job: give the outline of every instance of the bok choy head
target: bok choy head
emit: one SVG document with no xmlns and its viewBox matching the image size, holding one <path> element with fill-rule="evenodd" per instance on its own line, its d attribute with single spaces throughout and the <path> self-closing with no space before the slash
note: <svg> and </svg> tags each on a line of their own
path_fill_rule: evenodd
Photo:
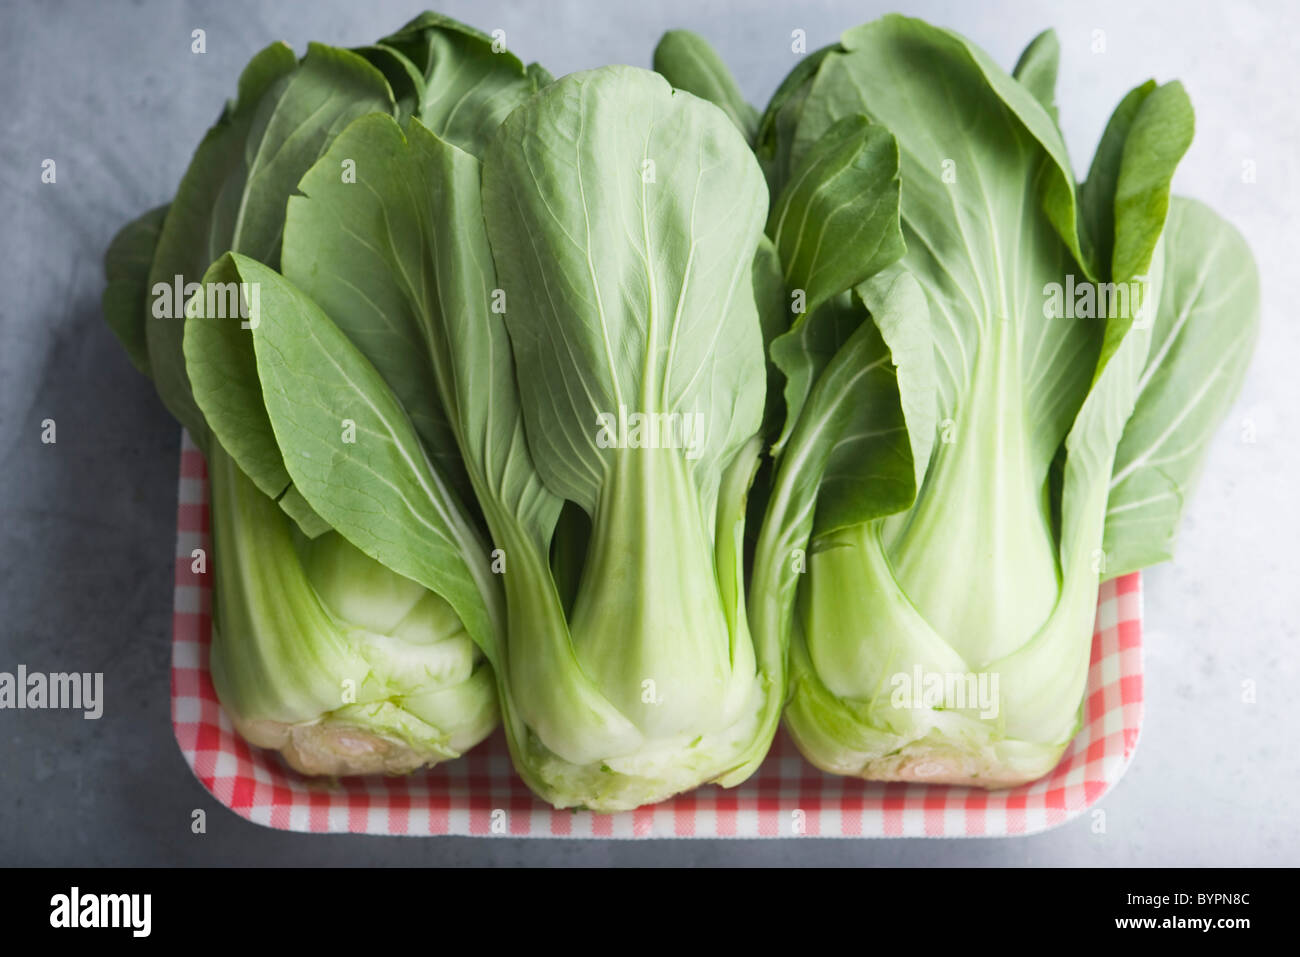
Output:
<svg viewBox="0 0 1300 957">
<path fill-rule="evenodd" d="M 788 423 L 776 440 L 778 479 L 756 561 L 751 602 L 759 602 L 761 574 L 779 598 L 799 585 L 793 621 L 782 606 L 764 611 L 762 631 L 790 629 L 792 694 L 786 721 L 805 756 L 824 769 L 871 778 L 1002 786 L 1031 780 L 1051 770 L 1079 726 L 1099 582 L 1168 556 L 1177 519 L 1207 444 L 1239 385 L 1254 339 L 1258 295 L 1253 263 L 1240 237 L 1207 209 L 1169 196 L 1170 177 L 1192 137 L 1192 111 L 1179 84 L 1144 84 L 1125 97 L 1108 126 L 1085 183 L 1075 183 L 1055 120 L 1056 42 L 1050 33 L 1037 39 L 1010 76 L 964 38 L 921 22 L 892 16 L 850 31 L 790 76 L 759 125 L 756 145 L 777 195 L 769 227 L 788 285 L 810 305 L 771 346 L 783 379 Z M 830 234 L 836 220 L 807 214 L 856 174 L 894 205 L 902 245 L 889 257 L 879 229 L 839 249 L 842 271 L 817 242 L 820 267 L 809 268 L 807 239 Z M 872 132 L 898 149 L 855 166 L 849 143 Z M 814 514 L 799 489 L 818 481 Z M 795 564 L 798 576 L 770 571 L 782 562 Z"/>
<path fill-rule="evenodd" d="M 200 145 L 171 204 L 143 216 L 120 233 L 106 256 L 105 317 L 139 369 L 151 376 L 164 402 L 202 449 L 208 462 L 213 538 L 214 609 L 210 667 L 218 697 L 237 729 L 255 745 L 278 749 L 296 770 L 316 774 L 399 773 L 457 756 L 486 736 L 499 720 L 492 671 L 453 606 L 461 593 L 431 591 L 366 556 L 312 509 L 285 467 L 262 397 L 249 328 L 262 309 L 278 313 L 277 286 L 251 286 L 223 253 L 233 250 L 251 264 L 279 267 L 287 201 L 304 175 L 351 122 L 366 115 L 422 119 L 468 149 L 480 149 L 505 115 L 547 79 L 544 71 L 492 50 L 490 38 L 446 18 L 426 14 L 369 48 L 346 50 L 313 44 L 301 60 L 280 43 L 256 55 L 239 79 L 238 93 Z M 450 505 L 467 527 L 482 521 L 466 500 L 467 480 L 444 416 L 435 405 L 418 408 L 412 420 L 459 497 Z M 388 340 L 384 347 L 413 356 L 408 346 Z"/>
</svg>

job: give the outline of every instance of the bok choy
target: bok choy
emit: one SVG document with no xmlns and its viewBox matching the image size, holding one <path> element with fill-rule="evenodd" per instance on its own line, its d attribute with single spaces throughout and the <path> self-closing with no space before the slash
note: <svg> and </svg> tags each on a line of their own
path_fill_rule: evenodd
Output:
<svg viewBox="0 0 1300 957">
<path fill-rule="evenodd" d="M 104 315 L 132 358 L 206 455 L 211 492 L 215 590 L 210 668 L 217 695 L 236 728 L 250 743 L 279 750 L 294 769 L 311 774 L 400 773 L 457 756 L 486 737 L 498 722 L 494 678 L 485 658 L 448 601 L 366 556 L 319 517 L 291 481 L 261 400 L 247 326 L 278 310 L 273 291 L 239 286 L 239 275 L 217 258 L 230 249 L 278 267 L 287 201 L 301 178 L 345 127 L 361 116 L 422 117 L 468 148 L 480 148 L 503 116 L 547 78 L 544 72 L 492 51 L 490 39 L 451 20 L 426 14 L 379 43 L 355 52 L 313 44 L 301 61 L 279 43 L 256 55 L 239 78 L 239 93 L 201 143 L 172 203 L 125 227 L 108 252 Z M 464 478 L 445 425 L 433 406 L 419 408 L 414 421 L 428 436 L 451 481 Z M 460 505 L 469 523 L 482 520 Z"/>
</svg>

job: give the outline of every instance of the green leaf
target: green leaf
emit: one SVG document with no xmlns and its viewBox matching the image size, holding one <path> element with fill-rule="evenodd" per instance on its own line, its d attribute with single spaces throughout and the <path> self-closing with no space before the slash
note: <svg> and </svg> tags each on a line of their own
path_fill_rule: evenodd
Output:
<svg viewBox="0 0 1300 957">
<path fill-rule="evenodd" d="M 1170 185 L 1175 169 L 1193 140 L 1194 118 L 1191 105 L 1181 84 L 1174 82 L 1157 87 L 1144 102 L 1125 142 L 1118 181 L 1114 196 L 1116 230 L 1110 277 L 1115 281 L 1125 281 L 1145 273 L 1164 225 L 1169 205 Z"/>
<path fill-rule="evenodd" d="M 1112 115 L 1097 150 L 1089 174 L 1079 193 L 1085 234 L 1095 262 L 1113 282 L 1126 282 L 1144 273 L 1165 224 L 1172 174 L 1192 140 L 1194 125 L 1193 110 L 1180 83 L 1158 86 L 1149 80 L 1126 95 Z"/>
<path fill-rule="evenodd" d="M 1024 368 L 1006 371 L 1022 380 L 1023 406 L 1036 457 L 1051 459 L 1086 392 L 1096 348 L 1096 320 L 1044 320 L 1044 284 L 1062 281 L 1075 262 L 1031 201 L 1033 186 L 1063 175 L 1054 151 L 1060 140 L 1038 104 L 1004 73 L 1000 79 L 964 41 L 921 22 L 890 16 L 845 34 L 845 46 L 853 52 L 828 56 L 807 99 L 797 137 L 800 157 L 841 117 L 864 113 L 893 132 L 901 145 L 903 190 L 902 215 L 907 254 L 902 261 L 926 290 L 932 312 L 940 382 L 940 418 L 957 418 L 958 403 L 973 381 L 976 358 L 992 351 L 976 345 L 995 336 L 1014 340 L 1004 346 L 1021 354 Z M 1033 130 L 1021 123 L 1013 106 L 1036 117 Z M 1041 401 L 1035 391 L 1052 390 L 1053 402 Z M 1016 103 L 1002 99 L 1004 90 L 1014 91 Z M 965 133 L 969 129 L 993 131 L 981 136 Z M 1053 141 L 1053 151 L 1042 146 L 1042 139 Z M 1022 224 L 1008 230 L 1003 222 Z"/>
<path fill-rule="evenodd" d="M 906 509 L 914 502 L 929 460 L 936 424 L 933 352 L 925 296 L 911 275 L 894 269 L 861 286 L 856 296 L 841 296 L 773 345 L 773 354 L 787 378 L 786 401 L 790 413 L 777 454 L 804 416 L 817 414 L 806 409 L 809 396 L 831 362 L 863 324 L 877 331 L 857 346 L 864 365 L 859 371 L 864 376 L 847 399 L 852 407 L 837 412 L 840 432 L 833 442 L 819 494 L 815 532 L 816 536 Z"/>
<path fill-rule="evenodd" d="M 469 487 L 460 477 L 467 469 L 481 500 L 487 491 L 528 526 L 536 543 L 547 541 L 561 502 L 545 491 L 532 466 L 524 436 L 510 347 L 502 315 L 493 308 L 498 286 L 482 220 L 479 163 L 471 155 L 438 138 L 415 119 L 404 133 L 390 117 L 368 116 L 354 123 L 301 182 L 302 195 L 289 201 L 284 250 L 284 274 L 329 313 L 397 395 L 441 472 L 458 488 Z M 335 173 L 341 156 L 356 160 L 357 183 L 343 183 Z"/>
<path fill-rule="evenodd" d="M 181 182 L 164 222 L 148 281 L 157 308 L 159 292 L 181 275 L 183 282 L 195 282 L 218 256 L 231 247 L 227 230 L 216 227 L 216 209 L 225 196 L 224 186 L 245 163 L 244 149 L 257 105 L 268 91 L 296 69 L 297 59 L 288 47 L 277 42 L 254 56 L 239 78 L 239 98 L 227 106 L 217 124 L 205 135 Z M 144 325 L 154 383 L 163 402 L 202 448 L 207 444 L 208 429 L 194 401 L 184 367 L 182 317 L 161 318 L 152 310 Z"/>
<path fill-rule="evenodd" d="M 1165 267 L 1163 288 L 1146 363 L 1139 380 L 1136 406 L 1124 429 L 1110 484 L 1105 530 L 1105 577 L 1117 576 L 1171 558 L 1176 531 L 1211 440 L 1241 386 L 1258 335 L 1260 282 L 1250 250 L 1238 232 L 1204 205 L 1188 199 L 1173 198 L 1165 231 Z"/>
<path fill-rule="evenodd" d="M 724 62 L 711 45 L 701 36 L 690 31 L 681 29 L 665 32 L 654 52 L 652 67 L 675 87 L 710 101 L 722 109 L 731 119 L 749 142 L 753 142 L 757 131 L 758 117 L 757 110 L 745 101 L 734 78 Z"/>
<path fill-rule="evenodd" d="M 1133 411 L 1138 379 L 1151 341 L 1147 330 L 1119 317 L 1111 317 L 1106 325 L 1124 329 L 1116 338 L 1116 347 L 1099 363 L 1097 377 L 1065 441 L 1066 454 L 1062 473 L 1059 527 L 1059 593 L 1050 615 L 1030 637 L 985 665 L 990 673 L 999 673 L 1003 733 L 1012 739 L 1056 744 L 1061 749 L 1079 728 L 1081 710 L 1073 704 L 1082 700 L 1086 684 L 1100 578 L 1105 561 L 1102 549 L 1108 483 L 1124 424 Z"/>
<path fill-rule="evenodd" d="M 917 487 L 907 441 L 907 430 L 898 401 L 898 387 L 888 349 L 877 330 L 870 344 L 870 358 L 858 370 L 862 377 L 850 406 L 854 414 L 852 423 L 844 427 L 834 447 L 820 488 L 815 533 L 820 534 L 905 509 L 914 501 Z"/>
<path fill-rule="evenodd" d="M 767 229 L 779 252 L 787 288 L 806 292 L 806 315 L 814 312 L 822 303 L 868 278 L 904 255 L 905 245 L 899 223 L 900 184 L 898 145 L 892 134 L 860 114 L 839 119 L 802 157 L 771 212 Z"/>
<path fill-rule="evenodd" d="M 105 275 L 107 282 L 102 299 L 104 318 L 127 353 L 133 365 L 146 376 L 151 375 L 145 326 L 149 299 L 149 274 L 168 205 L 162 205 L 151 210 L 124 226 L 113 239 L 105 255 Z"/>
<path fill-rule="evenodd" d="M 392 92 L 397 109 L 396 115 L 404 123 L 417 114 L 420 102 L 426 97 L 425 79 L 420 70 L 402 52 L 381 43 L 355 48 L 351 51 L 364 58 L 383 74 Z"/>
<path fill-rule="evenodd" d="M 539 90 L 552 83 L 555 82 L 555 77 L 545 67 L 538 63 L 534 62 L 526 65 L 526 74 L 530 77 L 533 82 L 535 89 Z"/>
<path fill-rule="evenodd" d="M 819 495 L 815 535 L 902 511 L 912 505 L 923 483 L 936 434 L 935 369 L 928 309 L 924 294 L 910 273 L 896 270 L 879 275 L 858 288 L 857 293 L 870 312 L 871 322 L 879 332 L 882 351 L 877 351 L 871 378 L 863 380 L 853 398 L 853 422 L 843 430 L 830 457 Z"/>
<path fill-rule="evenodd" d="M 1156 87 L 1155 81 L 1148 81 L 1130 91 L 1115 108 L 1095 152 L 1087 179 L 1079 188 L 1083 232 L 1086 243 L 1099 263 L 1105 263 L 1109 269 L 1115 242 L 1115 198 L 1126 141 L 1143 103 Z"/>
<path fill-rule="evenodd" d="M 1055 121 L 1057 117 L 1057 109 L 1055 105 L 1055 93 L 1059 68 L 1060 48 L 1055 31 L 1049 28 L 1036 36 L 1022 53 L 1013 71 L 1013 77 L 1027 89 Z"/>
<path fill-rule="evenodd" d="M 787 418 L 782 390 L 783 375 L 772 360 L 771 346 L 789 327 L 791 319 L 790 305 L 776 248 L 765 234 L 760 239 L 753 266 L 753 288 L 764 345 L 764 354 L 767 358 L 765 377 L 767 388 L 760 434 L 770 447 L 778 440 Z M 772 474 L 770 456 L 762 456 L 753 483 L 748 492 L 746 528 L 747 548 L 750 552 L 766 510 Z"/>
<path fill-rule="evenodd" d="M 586 759 L 597 753 L 615 757 L 635 750 L 640 732 L 606 700 L 576 659 L 561 600 L 548 564 L 550 541 L 562 500 L 543 486 L 526 443 L 509 339 L 499 307 L 514 302 L 500 298 L 480 210 L 478 161 L 413 121 L 405 134 L 391 120 L 375 117 L 360 120 L 335 146 L 358 156 L 358 184 L 343 185 L 314 171 L 302 182 L 306 196 L 290 202 L 284 264 L 340 319 L 350 339 L 375 358 L 391 383 L 408 386 L 412 401 L 432 402 L 444 410 L 505 567 L 500 578 L 510 616 L 491 604 L 495 628 L 489 653 L 499 680 L 501 704 L 517 768 L 534 789 L 556 803 L 615 801 L 622 790 L 647 784 L 622 774 L 594 790 L 584 777 Z M 403 350 L 382 347 L 386 337 L 405 336 L 408 352 L 427 358 L 427 370 L 406 379 L 395 371 Z M 311 503 L 334 520 L 313 489 L 303 489 Z M 493 582 L 484 582 L 480 591 L 498 601 Z"/>
<path fill-rule="evenodd" d="M 315 537 L 330 528 L 293 487 L 266 410 L 257 371 L 251 326 L 262 319 L 260 288 L 244 281 L 229 253 L 217 260 L 203 277 L 200 292 L 187 303 L 183 350 L 195 401 L 222 449 L 236 462 L 240 471 L 266 496 L 277 501 L 309 537 Z"/>
<path fill-rule="evenodd" d="M 1029 640 L 987 664 L 989 670 L 1001 676 L 1002 732 L 1014 739 L 1063 745 L 1078 731 L 1082 710 L 1063 707 L 1082 698 L 1088 675 L 1092 625 L 1095 617 L 1099 583 L 1108 572 L 1104 538 L 1108 494 L 1119 445 L 1140 393 L 1142 370 L 1152 352 L 1152 331 L 1141 309 L 1123 310 L 1110 309 L 1104 316 L 1104 338 L 1091 388 L 1064 442 L 1065 456 L 1060 471 L 1060 508 L 1054 520 L 1059 538 L 1060 591 L 1050 616 Z M 1161 302 L 1167 278 L 1163 245 L 1157 243 L 1150 261 L 1150 277 L 1139 284 L 1141 301 Z"/>
<path fill-rule="evenodd" d="M 361 57 L 349 51 L 312 43 L 298 68 L 258 102 L 249 127 L 242 163 L 222 185 L 221 203 L 213 210 L 212 223 L 220 230 L 209 242 L 229 237 L 229 247 L 273 266 L 279 263 L 279 247 L 283 229 L 285 200 L 293 194 L 300 179 L 334 138 L 356 117 L 373 112 L 394 113 L 391 91 L 382 75 Z"/>
<path fill-rule="evenodd" d="M 782 396 L 785 413 L 784 425 L 772 448 L 772 455 L 780 455 L 802 411 L 812 387 L 831 359 L 858 326 L 869 319 L 865 308 L 851 292 L 845 292 L 834 297 L 816 312 L 773 341 L 770 348 L 773 365 L 780 370 L 784 384 Z"/>
<path fill-rule="evenodd" d="M 424 78 L 417 115 L 423 124 L 441 138 L 479 157 L 491 135 L 512 110 L 535 92 L 549 74 L 535 64 L 527 67 L 510 51 L 493 49 L 497 41 L 478 30 L 440 14 L 425 12 L 379 43 L 402 53 Z"/>
<path fill-rule="evenodd" d="M 764 355 L 768 357 L 766 368 L 767 389 L 761 431 L 769 443 L 775 439 L 786 417 L 781 389 L 781 375 L 772 360 L 771 348 L 776 339 L 788 330 L 791 322 L 790 302 L 783 277 L 779 256 L 774 245 L 766 235 L 760 239 L 753 267 L 753 289 L 764 346 Z M 759 504 L 751 497 L 751 504 L 761 518 L 762 513 Z"/>
<path fill-rule="evenodd" d="M 395 110 L 385 77 L 358 55 L 347 51 L 313 44 L 300 65 L 287 47 L 278 43 L 257 54 L 240 77 L 238 97 L 204 139 L 191 162 L 168 212 L 150 275 L 150 288 L 170 287 L 180 275 L 182 283 L 196 283 L 215 259 L 228 250 L 240 251 L 274 266 L 278 263 L 285 202 L 303 174 L 330 141 L 354 117 L 373 111 Z M 179 318 L 151 318 L 146 323 L 151 368 L 161 397 L 170 410 L 202 445 L 206 428 L 192 394 L 183 358 L 184 323 Z"/>
<path fill-rule="evenodd" d="M 760 120 L 755 140 L 755 151 L 762 165 L 771 195 L 778 196 L 783 190 L 791 170 L 791 151 L 804 103 L 823 60 L 830 54 L 842 50 L 838 43 L 820 49 L 801 58 L 774 93 Z"/>
<path fill-rule="evenodd" d="M 762 335 L 765 355 L 771 343 L 791 326 L 791 312 L 779 256 L 775 246 L 767 236 L 761 236 L 754 261 L 752 282 Z"/>
<path fill-rule="evenodd" d="M 1043 208 L 1061 238 L 1090 277 L 1098 273 L 1081 248 L 1074 178 L 1063 139 L 1052 117 L 1032 93 L 999 67 L 984 51 L 956 33 L 897 15 L 889 15 L 845 32 L 840 42 L 847 54 L 831 56 L 821 66 L 803 107 L 791 154 L 796 162 L 835 120 L 856 110 L 883 124 L 904 141 L 903 128 L 922 122 L 933 129 L 951 130 L 951 138 L 935 140 L 929 152 L 946 143 L 943 159 L 959 162 L 962 147 L 976 140 L 963 131 L 977 128 L 975 117 L 1002 124 L 1016 141 L 1035 141 L 1051 160 L 1039 173 Z M 912 89 L 924 98 L 909 105 L 899 102 L 902 89 Z M 898 76 L 911 77 L 919 70 L 926 82 L 899 84 Z M 878 109 L 863 108 L 865 99 Z M 910 181 L 905 163 L 903 181 Z"/>
<path fill-rule="evenodd" d="M 332 526 L 312 508 L 310 504 L 297 488 L 290 484 L 277 500 L 278 505 L 295 523 L 307 538 L 314 539 L 332 530 Z"/>
<path fill-rule="evenodd" d="M 762 176 L 742 138 L 718 109 L 693 97 L 675 96 L 665 80 L 645 71 L 610 66 L 556 83 L 504 123 L 485 159 L 483 197 L 488 232 L 508 306 L 506 314 L 518 373 L 529 444 L 547 487 L 593 512 L 618 449 L 601 446 L 601 423 L 636 414 L 703 415 L 703 441 L 690 458 L 706 514 L 711 514 L 720 469 L 758 428 L 764 392 L 760 329 L 752 294 L 753 255 L 765 211 Z"/>
<path fill-rule="evenodd" d="M 264 495 L 276 500 L 292 484 L 265 407 L 254 354 L 252 324 L 261 321 L 265 308 L 260 301 L 260 289 L 244 282 L 232 256 L 228 254 L 214 262 L 202 279 L 202 290 L 187 303 L 183 345 L 187 371 L 195 399 L 210 429 L 227 453 Z"/>
<path fill-rule="evenodd" d="M 293 483 L 320 516 L 366 555 L 445 598 L 491 661 L 498 655 L 498 641 L 484 597 L 496 594 L 485 551 L 460 502 L 431 465 L 402 406 L 374 368 L 320 308 L 275 271 L 250 258 L 235 254 L 230 259 L 243 281 L 258 284 L 263 316 L 253 329 L 257 368 L 268 414 Z"/>
</svg>

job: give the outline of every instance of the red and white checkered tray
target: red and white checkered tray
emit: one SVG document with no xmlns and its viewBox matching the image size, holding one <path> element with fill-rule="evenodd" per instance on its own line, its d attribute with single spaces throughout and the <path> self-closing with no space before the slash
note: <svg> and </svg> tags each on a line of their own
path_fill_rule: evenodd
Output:
<svg viewBox="0 0 1300 957">
<path fill-rule="evenodd" d="M 871 783 L 824 774 L 805 762 L 782 731 L 756 776 L 733 790 L 709 785 L 660 804 L 617 814 L 557 811 L 535 798 L 515 775 L 500 731 L 462 758 L 410 776 L 351 778 L 332 783 L 297 775 L 274 753 L 251 747 L 238 737 L 217 699 L 208 671 L 211 597 L 210 576 L 192 573 L 192 549 L 209 547 L 208 487 L 203 456 L 184 434 L 181 456 L 171 689 L 173 729 L 183 754 L 198 779 L 218 801 L 252 822 L 275 828 L 320 833 L 343 832 L 389 835 L 451 835 L 598 838 L 688 837 L 945 837 L 1023 835 L 1058 826 L 1093 805 L 1122 776 L 1137 744 L 1143 709 L 1140 576 L 1136 573 L 1105 583 L 1100 592 L 1086 703 L 1086 722 L 1055 771 L 1033 784 L 1000 791 L 933 785 Z"/>
</svg>

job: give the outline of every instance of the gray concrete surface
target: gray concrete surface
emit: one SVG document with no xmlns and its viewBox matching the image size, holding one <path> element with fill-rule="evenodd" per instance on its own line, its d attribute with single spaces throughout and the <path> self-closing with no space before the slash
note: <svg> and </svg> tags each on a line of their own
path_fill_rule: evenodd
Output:
<svg viewBox="0 0 1300 957">
<path fill-rule="evenodd" d="M 1178 561 L 1147 574 L 1147 718 L 1135 764 L 1104 801 L 1105 834 L 1085 818 L 1038 837 L 984 841 L 576 842 L 304 836 L 263 830 L 220 808 L 191 776 L 171 738 L 167 678 L 178 432 L 145 380 L 134 372 L 99 317 L 100 255 L 119 223 L 170 196 L 194 148 L 250 55 L 273 39 L 357 44 L 390 31 L 422 8 L 419 2 L 50 2 L 5 0 L 0 19 L 0 669 L 104 671 L 106 712 L 99 722 L 68 712 L 0 711 L 0 864 L 414 864 L 1255 865 L 1297 863 L 1297 576 L 1300 374 L 1300 326 L 1295 322 L 1297 190 L 1300 12 L 1288 2 L 899 3 L 903 10 L 964 31 L 1008 66 L 1036 31 L 1053 25 L 1061 35 L 1061 117 L 1076 166 L 1084 167 L 1111 108 L 1125 90 L 1148 76 L 1183 78 L 1197 108 L 1199 134 L 1175 182 L 1179 190 L 1211 203 L 1244 230 L 1260 261 L 1265 301 L 1263 336 L 1244 394 L 1219 434 L 1185 524 Z M 663 29 L 690 26 L 713 38 L 753 102 L 763 102 L 791 65 L 790 32 L 805 29 L 811 50 L 893 5 L 870 2 L 496 2 L 457 2 L 442 8 L 485 29 L 504 28 L 512 48 L 560 73 L 612 61 L 646 65 Z M 208 832 L 196 837 L 188 825 L 192 808 L 208 809 Z M 57 160 L 57 184 L 40 183 L 41 161 Z M 189 52 L 194 28 L 207 30 L 207 54 Z M 57 444 L 41 444 L 41 422 L 57 421 Z M 1243 702 L 1243 682 L 1254 682 L 1255 703 Z M 1100 29 L 1106 51 L 1092 51 Z M 1249 161 L 1257 181 L 1242 182 Z"/>
</svg>

